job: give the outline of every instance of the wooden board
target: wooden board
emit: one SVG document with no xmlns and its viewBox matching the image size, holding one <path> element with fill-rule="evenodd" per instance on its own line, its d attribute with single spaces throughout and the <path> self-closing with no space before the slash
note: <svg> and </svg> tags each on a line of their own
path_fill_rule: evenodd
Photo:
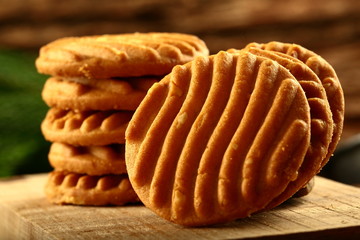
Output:
<svg viewBox="0 0 360 240">
<path fill-rule="evenodd" d="M 0 181 L 0 239 L 340 239 L 360 239 L 360 189 L 339 183 L 320 177 L 316 177 L 315 186 L 310 195 L 299 199 L 292 199 L 275 209 L 267 212 L 256 214 L 248 218 L 235 221 L 227 224 L 202 228 L 188 228 L 176 225 L 160 218 L 142 205 L 115 207 L 95 207 L 61 206 L 53 205 L 47 202 L 43 193 L 43 188 L 47 175 L 42 174 L 24 176 Z"/>
</svg>

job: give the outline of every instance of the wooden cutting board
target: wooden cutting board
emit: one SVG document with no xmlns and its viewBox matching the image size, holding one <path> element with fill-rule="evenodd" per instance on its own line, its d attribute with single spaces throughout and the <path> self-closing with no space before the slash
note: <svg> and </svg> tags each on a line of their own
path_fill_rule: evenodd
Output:
<svg viewBox="0 0 360 240">
<path fill-rule="evenodd" d="M 198 228 L 188 228 L 176 225 L 160 218 L 142 205 L 137 205 L 118 207 L 95 207 L 61 206 L 54 205 L 47 202 L 43 193 L 43 188 L 47 174 L 37 174 L 18 177 L 0 181 L 0 239 L 360 239 L 360 188 L 342 184 L 320 177 L 316 177 L 314 190 L 308 195 L 302 198 L 290 200 L 273 210 L 267 212 L 256 214 L 248 218 L 235 221 L 227 224 L 210 227 Z"/>
</svg>

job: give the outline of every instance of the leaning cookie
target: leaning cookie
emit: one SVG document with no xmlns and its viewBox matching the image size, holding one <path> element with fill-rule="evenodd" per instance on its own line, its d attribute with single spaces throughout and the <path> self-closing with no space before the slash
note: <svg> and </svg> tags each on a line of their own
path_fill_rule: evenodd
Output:
<svg viewBox="0 0 360 240">
<path fill-rule="evenodd" d="M 149 76 L 150 75 L 162 76 L 170 72 L 175 65 L 185 63 L 193 59 L 194 57 L 208 55 L 209 52 L 205 44 L 202 40 L 195 36 L 187 34 L 171 33 L 135 33 L 131 34 L 104 35 L 96 36 L 72 37 L 59 39 L 44 46 L 40 50 L 40 55 L 36 62 L 38 72 L 55 76 L 68 77 L 81 77 L 97 79 L 103 79 L 117 77 Z"/>
<path fill-rule="evenodd" d="M 328 151 L 327 157 L 323 161 L 321 165 L 323 167 L 328 161 L 335 149 L 341 137 L 343 127 L 345 106 L 344 100 L 344 96 L 341 84 L 333 67 L 323 58 L 314 52 L 296 44 L 285 43 L 273 41 L 265 44 L 251 43 L 247 45 L 245 49 L 258 48 L 271 51 L 283 57 L 289 56 L 287 57 L 298 59 L 307 65 L 320 79 L 326 93 L 330 108 L 332 113 L 333 123 L 334 124 L 332 138 Z"/>
<path fill-rule="evenodd" d="M 60 204 L 89 205 L 122 205 L 139 201 L 137 196 L 133 190 L 129 181 L 125 174 L 121 175 L 90 176 L 88 175 L 59 171 L 54 171 L 49 173 L 49 176 L 45 188 L 45 193 L 48 200 L 53 203 Z"/>
<path fill-rule="evenodd" d="M 302 62 L 308 66 L 319 78 L 325 91 L 332 116 L 333 126 L 332 134 L 328 148 L 326 150 L 326 155 L 319 164 L 319 170 L 328 162 L 334 151 L 340 139 L 342 133 L 344 118 L 344 97 L 342 87 L 333 67 L 324 59 L 316 53 L 296 44 L 283 43 L 279 42 L 270 42 L 265 44 L 252 43 L 247 45 L 245 49 L 249 50 L 263 49 L 263 51 L 271 52 L 283 58 L 287 58 L 292 61 L 297 60 Z M 288 197 L 290 193 L 285 191 L 278 199 L 272 202 L 269 207 L 277 204 L 283 199 Z M 312 148 L 307 156 L 307 159 L 314 157 L 319 149 L 315 146 L 312 145 Z M 312 127 L 318 130 L 322 130 L 323 126 L 322 122 L 321 122 Z M 319 135 L 311 137 L 316 141 L 321 141 L 321 138 L 317 138 Z M 304 165 L 303 170 L 299 171 L 305 171 L 311 164 Z M 301 182 L 294 182 L 290 185 L 298 184 Z"/>
<path fill-rule="evenodd" d="M 307 98 L 299 83 L 289 71 L 275 61 L 246 52 L 239 54 L 221 52 L 216 55 L 208 57 L 199 57 L 184 66 L 176 66 L 170 74 L 150 88 L 149 92 L 136 111 L 126 131 L 126 163 L 130 181 L 134 189 L 143 203 L 162 217 L 179 224 L 193 226 L 221 223 L 248 216 L 264 208 L 271 201 L 283 192 L 291 181 L 296 179 L 310 143 L 310 110 Z M 302 187 L 291 189 L 295 194 Z"/>
<path fill-rule="evenodd" d="M 271 51 L 248 47 L 246 50 L 253 54 L 273 60 L 277 62 L 289 70 L 290 72 L 299 82 L 306 95 L 310 107 L 311 127 L 311 138 L 310 145 L 301 168 L 299 170 L 299 176 L 296 180 L 291 182 L 287 188 L 276 200 L 272 202 L 269 208 L 276 206 L 290 197 L 293 193 L 292 188 L 297 188 L 304 186 L 309 182 L 311 178 L 321 170 L 321 166 L 327 156 L 332 139 L 334 125 L 328 99 L 324 88 L 320 80 L 314 72 L 306 65 L 297 59 L 290 57 L 277 54 Z"/>
</svg>

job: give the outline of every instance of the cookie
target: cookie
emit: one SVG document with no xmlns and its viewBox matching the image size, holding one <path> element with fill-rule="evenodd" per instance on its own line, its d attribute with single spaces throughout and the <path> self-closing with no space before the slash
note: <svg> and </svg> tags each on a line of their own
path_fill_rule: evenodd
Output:
<svg viewBox="0 0 360 240">
<path fill-rule="evenodd" d="M 317 75 L 321 82 L 326 93 L 332 115 L 333 125 L 333 130 L 331 140 L 327 149 L 327 153 L 317 168 L 320 170 L 329 160 L 333 153 L 340 139 L 342 133 L 344 117 L 344 97 L 342 88 L 339 80 L 332 66 L 324 59 L 315 53 L 299 45 L 279 42 L 269 42 L 271 43 L 264 44 L 252 43 L 245 47 L 247 49 L 254 48 L 258 48 L 273 52 L 282 57 L 286 57 L 292 59 L 296 58 L 305 64 Z M 280 197 L 269 206 L 270 208 L 279 203 L 282 199 L 286 198 L 291 194 L 288 192 L 284 192 Z M 316 147 L 312 147 L 315 151 L 308 155 L 316 155 Z M 305 164 L 302 171 L 308 171 Z M 295 181 L 292 185 L 297 183 Z"/>
<path fill-rule="evenodd" d="M 68 144 L 58 143 L 52 143 L 48 156 L 49 161 L 52 167 L 58 170 L 91 175 L 120 174 L 126 173 L 125 158 L 125 145 L 121 144 L 116 144 L 104 146 L 73 146 Z"/>
<path fill-rule="evenodd" d="M 276 200 L 272 202 L 270 208 L 275 206 L 288 199 L 293 193 L 292 187 L 293 188 L 297 189 L 306 185 L 311 179 L 315 175 L 321 170 L 323 161 L 327 156 L 332 138 L 333 130 L 333 122 L 332 115 L 325 90 L 321 82 L 315 73 L 307 66 L 302 62 L 296 59 L 281 56 L 270 51 L 250 47 L 246 49 L 253 54 L 274 60 L 289 70 L 292 75 L 298 80 L 306 95 L 310 106 L 311 126 L 311 139 L 309 148 L 301 168 L 299 170 L 300 174 L 296 180 L 291 182 L 285 192 L 280 195 Z"/>
<path fill-rule="evenodd" d="M 59 171 L 54 171 L 49 173 L 49 176 L 45 188 L 45 193 L 48 200 L 53 203 L 60 204 L 89 205 L 122 205 L 139 201 L 137 196 L 133 190 L 129 181 L 127 175 L 115 175 L 91 176 L 82 174 L 70 173 Z"/>
<path fill-rule="evenodd" d="M 245 48 L 254 47 L 276 52 L 282 56 L 286 55 L 298 59 L 307 65 L 318 76 L 322 83 L 325 90 L 332 114 L 333 122 L 334 123 L 332 140 L 330 144 L 327 156 L 321 164 L 322 168 L 326 164 L 334 151 L 341 137 L 343 127 L 345 106 L 344 100 L 344 96 L 341 84 L 333 67 L 323 58 L 314 52 L 296 44 L 285 43 L 273 41 L 265 44 L 251 43 Z"/>
<path fill-rule="evenodd" d="M 313 177 L 305 186 L 296 192 L 293 196 L 293 197 L 298 198 L 303 197 L 307 195 L 311 192 L 313 188 L 315 183 L 315 179 Z"/>
<path fill-rule="evenodd" d="M 124 156 L 125 130 L 131 117 L 151 86 L 165 75 L 169 73 L 175 65 L 185 63 L 191 60 L 196 56 L 208 56 L 208 50 L 204 42 L 195 36 L 186 34 L 168 33 L 136 33 L 128 34 L 76 37 L 70 37 L 57 40 L 41 48 L 39 56 L 36 61 L 36 67 L 40 73 L 52 75 L 46 82 L 42 92 L 43 99 L 50 108 L 41 125 L 42 132 L 46 140 L 53 142 L 49 154 L 49 162 L 56 170 L 50 174 L 48 183 L 46 187 L 46 193 L 50 201 L 56 203 L 87 205 L 105 205 L 109 204 L 120 205 L 128 202 L 139 201 L 131 187 L 127 177 Z"/>
<path fill-rule="evenodd" d="M 69 77 L 81 77 L 97 79 L 119 77 L 150 76 L 148 75 L 162 76 L 170 72 L 175 65 L 185 63 L 191 60 L 196 56 L 201 56 L 208 55 L 208 50 L 205 44 L 202 40 L 195 36 L 187 34 L 173 33 L 135 33 L 131 34 L 105 35 L 94 36 L 71 37 L 59 39 L 44 46 L 40 50 L 40 54 L 36 61 L 36 67 L 40 73 L 56 76 Z"/>
<path fill-rule="evenodd" d="M 133 112 L 121 111 L 94 111 L 78 112 L 70 110 L 66 110 L 55 108 L 50 108 L 47 114 L 41 125 L 41 129 L 45 139 L 51 142 L 59 142 L 79 146 L 96 146 L 114 144 L 123 144 L 125 141 L 125 131 L 129 121 L 133 114 Z"/>
<path fill-rule="evenodd" d="M 275 61 L 243 51 L 240 55 L 222 52 L 210 57 L 199 57 L 187 64 L 175 67 L 172 72 L 159 82 L 153 85 L 133 116 L 126 131 L 126 163 L 130 181 L 134 189 L 143 203 L 161 217 L 182 225 L 193 226 L 221 223 L 248 216 L 264 208 L 272 200 L 282 193 L 289 183 L 297 178 L 298 170 L 301 166 L 310 143 L 310 106 L 300 84 L 288 70 Z M 300 189 L 293 189 L 294 193 Z"/>
<path fill-rule="evenodd" d="M 97 80 L 91 79 L 70 81 L 66 79 L 51 77 L 45 83 L 42 93 L 43 99 L 48 106 L 64 109 L 75 109 L 79 111 L 102 110 L 135 110 L 144 97 L 151 85 L 158 81 L 156 78 L 134 78 L 130 80 L 122 79 L 107 79 Z"/>
</svg>

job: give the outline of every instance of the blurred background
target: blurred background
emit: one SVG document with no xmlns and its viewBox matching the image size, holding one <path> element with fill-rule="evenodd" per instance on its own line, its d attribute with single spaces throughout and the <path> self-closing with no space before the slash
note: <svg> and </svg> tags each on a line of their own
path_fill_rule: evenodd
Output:
<svg viewBox="0 0 360 240">
<path fill-rule="evenodd" d="M 344 133 L 340 144 L 332 160 L 323 171 L 323 175 L 337 180 L 353 184 L 360 183 L 360 149 L 359 145 L 360 117 L 360 0 L 224 0 L 220 1 L 210 0 L 136 0 L 105 0 L 101 1 L 89 0 L 0 0 L 0 177 L 31 173 L 45 172 L 51 170 L 47 160 L 49 145 L 43 138 L 40 131 L 40 124 L 48 108 L 41 100 L 41 89 L 47 77 L 37 73 L 34 64 L 40 47 L 45 44 L 58 38 L 69 36 L 155 31 L 162 32 L 179 32 L 197 35 L 205 41 L 212 53 L 230 48 L 241 48 L 250 42 L 266 42 L 275 40 L 300 44 L 320 54 L 332 64 L 337 72 L 345 92 L 346 106 Z"/>
</svg>

